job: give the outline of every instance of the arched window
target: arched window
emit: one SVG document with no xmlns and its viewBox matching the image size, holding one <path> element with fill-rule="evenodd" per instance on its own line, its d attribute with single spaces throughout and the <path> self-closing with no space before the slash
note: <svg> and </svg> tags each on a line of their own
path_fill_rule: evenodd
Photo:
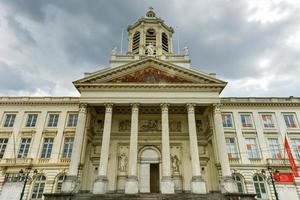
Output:
<svg viewBox="0 0 300 200">
<path fill-rule="evenodd" d="M 46 177 L 42 175 L 38 175 L 40 176 L 37 176 L 35 180 L 33 189 L 32 194 L 32 199 L 42 199 L 45 185 L 46 181 Z"/>
<path fill-rule="evenodd" d="M 62 188 L 62 184 L 64 181 L 66 177 L 66 175 L 64 174 L 59 176 L 58 175 L 56 187 L 56 192 L 61 192 Z"/>
<path fill-rule="evenodd" d="M 167 34 L 163 32 L 162 35 L 162 48 L 164 52 L 168 53 L 169 52 L 168 48 L 169 50 L 168 45 L 168 38 Z"/>
<path fill-rule="evenodd" d="M 146 33 L 146 46 L 147 46 L 151 43 L 155 48 L 156 44 L 156 33 L 154 29 L 151 28 L 147 30 Z M 154 54 L 156 54 L 156 50 L 154 50 Z M 147 55 L 147 52 L 146 53 Z"/>
<path fill-rule="evenodd" d="M 267 192 L 265 183 L 264 179 L 260 176 L 259 175 L 255 175 L 253 178 L 254 183 L 255 191 L 257 195 L 257 198 L 266 199 L 267 199 Z"/>
<path fill-rule="evenodd" d="M 235 180 L 238 190 L 239 193 L 245 193 L 243 179 L 239 174 L 234 174 L 233 177 L 234 181 Z"/>
<path fill-rule="evenodd" d="M 140 32 L 135 32 L 133 36 L 132 43 L 132 51 L 134 54 L 138 54 L 139 52 L 140 37 Z"/>
</svg>

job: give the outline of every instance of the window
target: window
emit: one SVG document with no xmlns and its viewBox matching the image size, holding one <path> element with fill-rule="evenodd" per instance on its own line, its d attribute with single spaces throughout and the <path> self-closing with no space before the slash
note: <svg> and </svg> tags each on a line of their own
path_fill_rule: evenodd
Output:
<svg viewBox="0 0 300 200">
<path fill-rule="evenodd" d="M 32 193 L 32 199 L 41 199 L 43 198 L 43 194 L 46 181 L 46 177 L 42 175 L 38 176 L 37 176 L 35 181 Z"/>
<path fill-rule="evenodd" d="M 5 122 L 4 123 L 4 127 L 13 127 L 14 122 L 16 117 L 16 114 L 6 114 Z"/>
<path fill-rule="evenodd" d="M 241 116 L 242 127 L 246 128 L 250 128 L 253 127 L 252 119 L 250 114 L 243 114 L 239 115 Z"/>
<path fill-rule="evenodd" d="M 233 127 L 232 118 L 231 114 L 222 114 L 222 117 L 223 127 L 228 128 L 232 128 Z"/>
<path fill-rule="evenodd" d="M 26 158 L 28 154 L 31 142 L 31 138 L 21 138 L 21 142 L 18 155 L 18 158 Z"/>
<path fill-rule="evenodd" d="M 269 138 L 268 141 L 271 154 L 273 159 L 282 159 L 281 151 L 280 150 L 280 146 L 278 142 L 278 139 L 276 138 Z"/>
<path fill-rule="evenodd" d="M 26 127 L 35 127 L 37 120 L 38 115 L 36 114 L 28 114 L 27 122 L 26 123 Z"/>
<path fill-rule="evenodd" d="M 295 128 L 298 126 L 296 125 L 295 116 L 292 114 L 286 114 L 288 115 L 284 115 L 284 118 L 287 128 Z"/>
<path fill-rule="evenodd" d="M 261 115 L 263 123 L 264 128 L 274 128 L 275 126 L 275 125 L 273 121 L 272 116 L 271 114 L 265 114 Z"/>
<path fill-rule="evenodd" d="M 72 153 L 74 138 L 75 137 L 65 137 L 64 144 L 63 154 L 63 158 L 70 158 Z"/>
<path fill-rule="evenodd" d="M 244 188 L 243 181 L 241 180 L 243 180 L 240 175 L 237 174 L 233 174 L 233 179 L 234 179 L 238 189 L 239 194 L 240 193 L 244 193 Z"/>
<path fill-rule="evenodd" d="M 258 159 L 259 157 L 258 146 L 257 148 L 256 139 L 254 138 L 247 138 L 245 139 L 246 145 L 248 156 L 251 159 Z"/>
<path fill-rule="evenodd" d="M 294 154 L 294 156 L 298 159 L 300 159 L 300 139 L 291 139 L 290 141 L 292 150 Z"/>
<path fill-rule="evenodd" d="M 2 159 L 5 152 L 6 146 L 7 148 L 8 138 L 0 138 L 0 159 Z"/>
<path fill-rule="evenodd" d="M 53 142 L 54 138 L 44 138 L 43 148 L 42 149 L 41 158 L 50 158 L 52 150 L 53 144 Z"/>
<path fill-rule="evenodd" d="M 255 191 L 257 195 L 257 198 L 262 199 L 267 199 L 267 193 L 265 183 L 262 177 L 258 175 L 255 175 L 253 178 L 254 183 Z"/>
<path fill-rule="evenodd" d="M 227 150 L 228 158 L 231 159 L 237 159 L 238 157 L 237 149 L 236 148 L 235 139 L 233 138 L 226 138 L 226 142 Z"/>
<path fill-rule="evenodd" d="M 76 127 L 78 119 L 78 114 L 69 114 L 68 118 L 68 122 L 67 126 L 70 127 Z"/>
<path fill-rule="evenodd" d="M 66 175 L 60 175 L 57 179 L 56 193 L 57 191 L 58 193 L 62 191 L 62 184 L 64 181 L 66 177 Z"/>
<path fill-rule="evenodd" d="M 48 127 L 56 127 L 58 122 L 59 116 L 58 114 L 50 114 L 49 117 L 48 123 Z"/>
</svg>

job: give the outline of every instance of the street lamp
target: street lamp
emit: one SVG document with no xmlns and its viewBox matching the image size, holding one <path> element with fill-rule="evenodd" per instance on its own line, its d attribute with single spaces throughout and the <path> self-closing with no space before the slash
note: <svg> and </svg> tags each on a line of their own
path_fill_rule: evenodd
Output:
<svg viewBox="0 0 300 200">
<path fill-rule="evenodd" d="M 29 177 L 30 179 L 30 176 L 29 176 L 32 169 L 33 168 L 29 167 L 25 169 L 25 172 L 22 168 L 19 172 L 21 177 L 24 178 L 25 175 L 25 181 L 23 178 L 24 182 L 22 190 L 20 197 L 20 200 L 22 200 L 22 199 L 24 195 L 25 188 L 28 180 Z M 34 172 L 35 175 L 38 171 L 36 169 L 35 168 L 33 172 Z"/>
<path fill-rule="evenodd" d="M 273 175 L 274 172 L 277 174 L 280 172 L 277 170 L 274 171 L 270 166 L 268 166 L 268 168 L 267 168 L 269 173 L 269 177 L 268 177 L 271 181 L 273 188 L 275 194 L 276 200 L 280 200 L 279 199 L 277 191 L 275 184 L 275 181 Z M 264 174 L 266 174 L 265 170 L 261 170 L 262 174 L 266 175 Z"/>
</svg>

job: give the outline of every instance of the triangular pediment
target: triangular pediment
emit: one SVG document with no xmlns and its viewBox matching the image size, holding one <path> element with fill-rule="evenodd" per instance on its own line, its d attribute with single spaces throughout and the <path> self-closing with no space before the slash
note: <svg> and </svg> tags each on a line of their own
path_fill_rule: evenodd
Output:
<svg viewBox="0 0 300 200">
<path fill-rule="evenodd" d="M 217 86 L 223 89 L 227 82 L 215 78 L 209 75 L 196 70 L 175 65 L 168 62 L 156 59 L 156 58 L 149 57 L 138 61 L 129 63 L 115 68 L 109 68 L 101 70 L 91 74 L 85 78 L 75 81 L 74 84 L 78 89 L 78 86 L 89 86 L 114 85 L 118 85 L 122 84 L 123 87 L 127 85 L 162 85 L 160 84 L 169 85 L 200 85 L 208 87 L 209 86 Z"/>
</svg>

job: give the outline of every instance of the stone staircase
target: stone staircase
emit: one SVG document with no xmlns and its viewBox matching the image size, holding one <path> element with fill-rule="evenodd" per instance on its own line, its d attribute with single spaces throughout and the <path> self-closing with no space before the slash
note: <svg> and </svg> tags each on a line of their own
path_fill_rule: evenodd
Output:
<svg viewBox="0 0 300 200">
<path fill-rule="evenodd" d="M 197 194 L 199 195 L 193 194 L 184 193 L 172 194 L 165 194 L 155 193 L 147 194 L 136 194 L 132 195 L 126 194 L 117 194 L 119 193 L 111 194 L 97 195 L 89 193 L 65 194 L 59 193 L 61 194 L 46 194 L 45 196 L 45 200 L 253 200 L 255 196 L 251 195 L 246 195 L 236 194 L 224 195 L 218 192 L 212 192 L 208 194 Z"/>
</svg>

